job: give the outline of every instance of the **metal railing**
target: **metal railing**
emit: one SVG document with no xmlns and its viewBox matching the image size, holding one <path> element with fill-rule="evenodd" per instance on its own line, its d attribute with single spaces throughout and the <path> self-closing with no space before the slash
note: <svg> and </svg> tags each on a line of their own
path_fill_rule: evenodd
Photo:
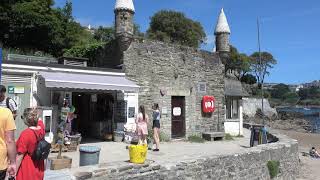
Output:
<svg viewBox="0 0 320 180">
<path fill-rule="evenodd" d="M 54 63 L 52 64 L 57 64 L 58 62 L 58 60 L 54 58 L 50 57 L 45 57 L 31 56 L 16 54 L 8 54 L 7 56 L 7 60 L 10 61 L 28 62 L 35 62 L 51 64 Z"/>
</svg>

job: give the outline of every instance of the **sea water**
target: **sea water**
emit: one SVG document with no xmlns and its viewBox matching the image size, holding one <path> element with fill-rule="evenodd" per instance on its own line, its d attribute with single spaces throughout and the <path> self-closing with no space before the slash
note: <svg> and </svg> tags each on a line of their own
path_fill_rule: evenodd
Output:
<svg viewBox="0 0 320 180">
<path fill-rule="evenodd" d="M 305 119 L 309 120 L 309 121 L 311 125 L 312 126 L 311 131 L 315 133 L 320 133 L 320 108 L 313 108 L 315 107 L 309 108 L 300 108 L 290 107 L 286 107 L 284 108 L 277 108 L 277 111 L 280 112 L 294 112 L 303 113 L 305 118 Z"/>
</svg>

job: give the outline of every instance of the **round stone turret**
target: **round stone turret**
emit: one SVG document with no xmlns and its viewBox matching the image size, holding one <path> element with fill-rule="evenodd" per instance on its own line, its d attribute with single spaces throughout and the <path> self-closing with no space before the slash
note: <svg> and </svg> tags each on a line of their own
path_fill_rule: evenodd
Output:
<svg viewBox="0 0 320 180">
<path fill-rule="evenodd" d="M 229 39 L 231 32 L 223 9 L 221 9 L 220 15 L 219 15 L 217 23 L 214 34 L 215 34 L 216 38 L 216 51 L 220 54 L 224 56 L 230 52 L 230 48 Z"/>
<path fill-rule="evenodd" d="M 135 11 L 134 7 L 133 2 L 132 0 L 116 0 L 115 9 L 114 8 L 115 18 L 115 34 L 117 39 L 120 46 L 121 51 L 123 51 L 127 50 L 131 43 L 133 38 L 134 31 L 134 27 L 133 18 Z"/>
</svg>

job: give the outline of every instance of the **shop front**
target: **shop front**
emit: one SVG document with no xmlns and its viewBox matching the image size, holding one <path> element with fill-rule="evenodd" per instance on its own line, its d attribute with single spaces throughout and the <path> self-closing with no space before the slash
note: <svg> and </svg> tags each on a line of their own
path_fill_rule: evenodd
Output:
<svg viewBox="0 0 320 180">
<path fill-rule="evenodd" d="M 80 133 L 85 141 L 97 140 L 98 139 L 111 140 L 114 131 L 122 131 L 125 123 L 128 121 L 132 121 L 132 119 L 137 112 L 138 100 L 138 96 L 137 92 L 139 87 L 130 81 L 126 80 L 124 76 L 103 75 L 91 74 L 86 74 L 59 72 L 39 72 L 36 79 L 39 99 L 42 99 L 49 104 L 47 106 L 53 106 L 53 126 L 52 131 L 56 134 L 60 118 L 61 110 L 66 100 L 69 106 L 74 108 L 75 117 L 72 121 L 71 126 L 71 134 Z"/>
<path fill-rule="evenodd" d="M 2 83 L 11 91 L 6 94 L 15 99 L 19 107 L 18 112 L 18 117 L 16 120 L 17 127 L 16 136 L 18 137 L 26 127 L 20 117 L 24 109 L 28 107 L 41 107 L 42 111 L 41 113 L 47 127 L 47 136 L 56 134 L 61 117 L 61 110 L 64 104 L 64 101 L 68 101 L 69 105 L 74 107 L 74 119 L 71 126 L 71 134 L 80 133 L 84 140 L 100 140 L 112 138 L 112 133 L 117 130 L 122 131 L 126 122 L 134 122 L 134 116 L 138 110 L 138 96 L 139 86 L 125 78 L 125 74 L 119 71 L 108 71 L 108 69 L 92 68 L 75 67 L 60 65 L 42 65 L 35 63 L 28 64 L 16 62 L 6 62 L 3 64 Z"/>
</svg>

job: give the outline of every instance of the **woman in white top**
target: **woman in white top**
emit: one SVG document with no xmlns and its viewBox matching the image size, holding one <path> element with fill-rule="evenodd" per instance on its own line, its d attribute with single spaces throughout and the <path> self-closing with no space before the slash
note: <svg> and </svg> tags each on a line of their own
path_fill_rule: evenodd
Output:
<svg viewBox="0 0 320 180">
<path fill-rule="evenodd" d="M 156 149 L 152 150 L 155 151 L 159 151 L 160 137 L 160 114 L 159 105 L 156 103 L 155 103 L 152 108 L 153 108 L 153 135 L 154 141 L 156 145 Z"/>
</svg>

